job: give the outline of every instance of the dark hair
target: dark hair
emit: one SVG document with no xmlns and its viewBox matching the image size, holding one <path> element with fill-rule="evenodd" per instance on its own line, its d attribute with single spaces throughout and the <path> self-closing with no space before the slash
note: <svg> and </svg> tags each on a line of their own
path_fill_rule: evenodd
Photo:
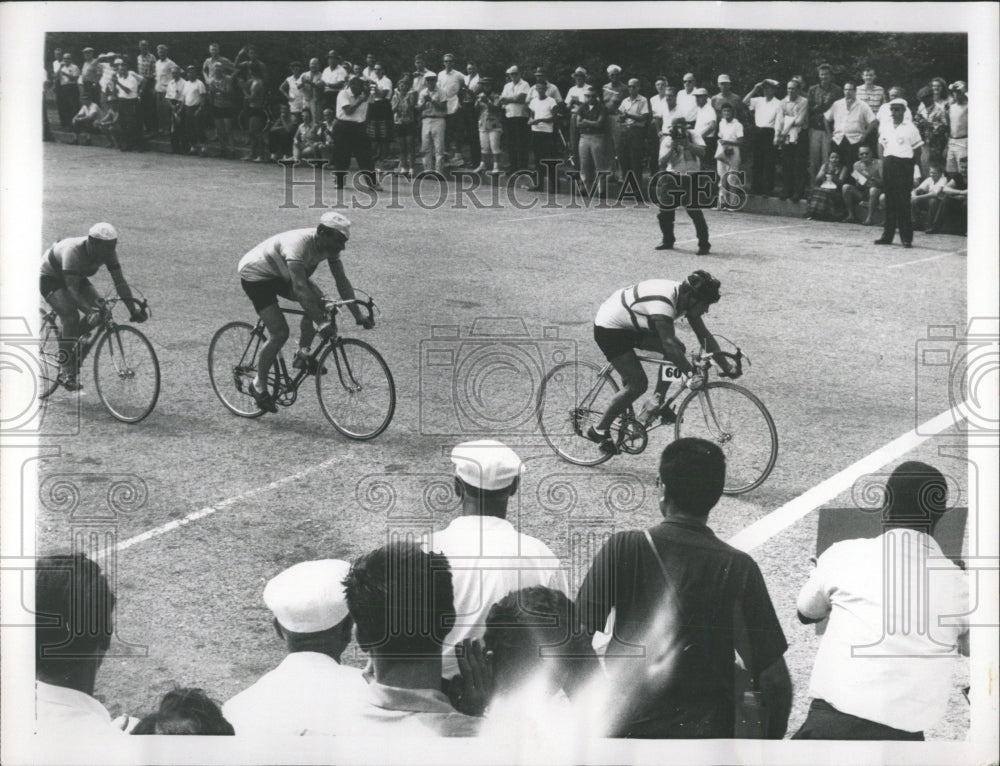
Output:
<svg viewBox="0 0 1000 766">
<path fill-rule="evenodd" d="M 726 467 L 725 455 L 716 444 L 697 438 L 682 438 L 669 443 L 662 453 L 659 466 L 659 476 L 666 499 L 680 512 L 699 517 L 706 518 L 721 496 L 725 481 Z"/>
<path fill-rule="evenodd" d="M 948 490 L 946 480 L 939 470 L 925 463 L 917 461 L 907 461 L 898 466 L 892 473 L 886 483 L 883 507 L 883 521 L 892 526 L 903 526 L 917 529 L 930 533 L 947 509 Z"/>
<path fill-rule="evenodd" d="M 498 692 L 512 689 L 531 677 L 540 667 L 546 657 L 564 657 L 574 654 L 572 644 L 575 631 L 574 605 L 562 592 L 544 586 L 535 586 L 511 592 L 492 606 L 486 618 L 485 648 L 493 653 L 494 680 Z"/>
<path fill-rule="evenodd" d="M 440 654 L 443 641 L 455 623 L 454 596 L 450 566 L 446 557 L 438 553 L 427 553 L 413 540 L 392 542 L 365 555 L 355 561 L 344 581 L 348 608 L 355 622 L 358 644 L 366 651 L 378 648 L 383 655 L 417 655 Z"/>
<path fill-rule="evenodd" d="M 136 735 L 226 735 L 231 736 L 235 734 L 232 724 L 225 719 L 219 706 L 200 689 L 194 688 L 179 688 L 166 693 L 160 702 L 157 712 L 143 717 L 130 733 Z"/>
<path fill-rule="evenodd" d="M 497 500 L 512 496 L 513 484 L 519 480 L 516 476 L 510 484 L 502 488 L 490 490 L 477 487 L 465 481 L 456 475 L 454 479 L 461 489 L 465 496 L 477 498 L 483 501 Z"/>
<path fill-rule="evenodd" d="M 36 656 L 36 674 L 44 680 L 58 681 L 71 675 L 74 661 L 101 658 L 109 647 L 113 630 L 113 614 L 115 598 L 99 565 L 82 553 L 70 555 L 53 555 L 40 558 L 35 564 Z"/>
</svg>

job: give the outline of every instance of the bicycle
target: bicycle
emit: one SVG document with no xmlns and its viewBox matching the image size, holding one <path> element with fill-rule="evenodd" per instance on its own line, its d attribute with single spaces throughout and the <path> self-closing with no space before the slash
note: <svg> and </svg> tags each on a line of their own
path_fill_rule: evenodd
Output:
<svg viewBox="0 0 1000 766">
<path fill-rule="evenodd" d="M 631 406 L 612 423 L 610 432 L 620 454 L 639 454 L 647 447 L 649 432 L 671 423 L 667 407 L 677 402 L 674 425 L 675 438 L 699 437 L 718 444 L 726 454 L 727 468 L 724 494 L 737 495 L 756 489 L 768 478 L 776 462 L 778 449 L 777 431 L 772 417 L 760 399 L 744 387 L 729 381 L 709 381 L 713 361 L 721 357 L 735 365 L 732 373 L 718 372 L 721 377 L 737 378 L 742 375 L 744 359 L 749 360 L 737 347 L 736 353 L 721 352 L 693 354 L 691 361 L 703 384 L 694 390 L 684 389 L 671 401 L 664 402 L 649 416 L 648 425 L 640 422 Z M 614 369 L 609 362 L 603 366 L 580 360 L 560 363 L 544 377 L 538 395 L 536 415 L 539 427 L 547 443 L 561 458 L 577 465 L 596 466 L 613 457 L 585 436 L 589 426 L 598 424 L 619 387 L 613 376 Z M 667 379 L 675 375 L 677 368 L 667 360 L 639 354 L 640 361 L 657 366 L 657 373 Z"/>
<path fill-rule="evenodd" d="M 96 323 L 90 326 L 78 340 L 77 359 L 77 374 L 81 370 L 87 354 L 95 347 L 93 376 L 98 397 L 112 416 L 123 422 L 131 424 L 140 422 L 152 412 L 157 402 L 160 390 L 160 372 L 158 359 L 151 343 L 141 331 L 130 325 L 121 325 L 115 322 L 112 309 L 122 299 L 114 297 L 105 299 L 105 307 Z M 56 311 L 41 309 L 40 355 L 41 383 L 39 395 L 44 401 L 62 384 L 59 378 L 60 366 L 66 359 L 59 346 L 59 330 Z M 135 304 L 150 313 L 148 302 L 136 299 Z"/>
<path fill-rule="evenodd" d="M 315 375 L 317 396 L 324 415 L 339 432 L 349 438 L 363 441 L 375 438 L 387 428 L 394 414 L 396 399 L 393 377 L 384 359 L 372 346 L 362 340 L 338 336 L 333 339 L 323 339 L 305 359 L 305 366 L 292 377 L 281 353 L 266 377 L 267 390 L 276 404 L 287 407 L 296 401 L 300 387 L 307 377 Z M 267 337 L 264 323 L 259 319 L 255 326 L 239 321 L 226 324 L 216 332 L 210 344 L 208 362 L 212 387 L 224 406 L 238 417 L 259 418 L 264 412 L 249 392 L 256 373 L 259 352 Z M 354 304 L 365 307 L 371 317 L 375 308 L 372 298 L 325 302 L 329 317 L 332 321 L 341 307 Z M 304 316 L 303 310 L 280 308 L 285 315 Z"/>
</svg>

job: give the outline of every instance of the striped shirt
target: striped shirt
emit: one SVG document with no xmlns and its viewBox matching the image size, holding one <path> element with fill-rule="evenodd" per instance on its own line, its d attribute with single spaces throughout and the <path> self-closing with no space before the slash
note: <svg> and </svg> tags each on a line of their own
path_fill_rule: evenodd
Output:
<svg viewBox="0 0 1000 766">
<path fill-rule="evenodd" d="M 596 325 L 607 329 L 650 330 L 650 316 L 661 316 L 674 320 L 684 317 L 686 313 L 677 309 L 681 282 L 661 279 L 650 279 L 616 291 L 600 306 L 594 321 Z"/>
</svg>

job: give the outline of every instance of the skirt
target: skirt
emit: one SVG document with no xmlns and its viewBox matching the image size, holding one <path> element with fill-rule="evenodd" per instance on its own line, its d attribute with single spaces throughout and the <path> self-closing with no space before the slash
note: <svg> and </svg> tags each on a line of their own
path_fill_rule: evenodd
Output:
<svg viewBox="0 0 1000 766">
<path fill-rule="evenodd" d="M 815 220 L 836 221 L 842 220 L 846 214 L 846 210 L 840 190 L 816 188 L 812 192 L 808 204 L 807 215 Z"/>
</svg>

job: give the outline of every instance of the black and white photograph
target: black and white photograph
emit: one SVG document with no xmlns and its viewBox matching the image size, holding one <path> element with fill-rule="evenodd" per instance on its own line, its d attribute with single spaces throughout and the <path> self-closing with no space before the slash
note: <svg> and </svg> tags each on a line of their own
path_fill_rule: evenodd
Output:
<svg viewBox="0 0 1000 766">
<path fill-rule="evenodd" d="M 1000 5 L 984 3 L 476 2 L 109 3 L 0 3 L 0 759 L 6 764 L 552 764 L 989 764 L 997 761 L 1000 388 Z"/>
</svg>

